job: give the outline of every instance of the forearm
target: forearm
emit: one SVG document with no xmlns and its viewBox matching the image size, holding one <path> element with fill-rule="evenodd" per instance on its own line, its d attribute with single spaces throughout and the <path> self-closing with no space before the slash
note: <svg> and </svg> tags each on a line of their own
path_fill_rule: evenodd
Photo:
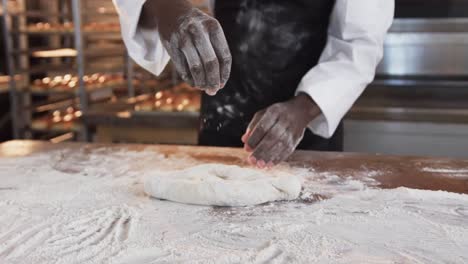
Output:
<svg viewBox="0 0 468 264">
<path fill-rule="evenodd" d="M 295 98 L 293 100 L 299 105 L 301 109 L 304 109 L 304 116 L 305 116 L 304 120 L 306 124 L 312 122 L 315 118 L 321 114 L 321 110 L 315 101 L 307 94 L 303 92 L 299 92 Z"/>
<path fill-rule="evenodd" d="M 190 2 L 186 0 L 147 0 L 143 6 L 139 22 L 139 26 L 143 28 L 150 29 L 154 29 L 158 27 L 159 21 L 172 21 L 166 18 L 179 17 L 181 13 L 186 13 L 192 6 Z M 171 30 L 177 25 L 169 25 Z"/>
<path fill-rule="evenodd" d="M 377 66 L 383 56 L 383 46 L 386 33 L 393 19 L 394 0 L 337 0 L 335 8 L 331 18 L 328 41 L 318 64 L 305 75 L 296 91 L 308 94 L 317 104 L 320 108 L 322 113 L 317 119 L 310 123 L 309 127 L 313 133 L 327 138 L 331 137 L 344 116 L 374 77 Z M 366 16 L 362 15 L 362 10 L 366 10 Z"/>
<path fill-rule="evenodd" d="M 136 63 L 155 75 L 159 75 L 163 71 L 169 60 L 169 55 L 164 48 L 159 35 L 156 29 L 145 29 L 139 26 L 139 22 L 143 8 L 147 0 L 112 0 L 119 15 L 119 20 L 121 25 L 122 37 L 129 54 Z"/>
</svg>

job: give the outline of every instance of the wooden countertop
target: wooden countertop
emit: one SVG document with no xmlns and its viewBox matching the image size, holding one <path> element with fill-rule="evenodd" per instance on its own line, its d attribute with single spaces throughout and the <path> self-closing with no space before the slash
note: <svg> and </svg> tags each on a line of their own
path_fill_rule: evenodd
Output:
<svg viewBox="0 0 468 264">
<path fill-rule="evenodd" d="M 195 206 L 154 199 L 145 194 L 143 179 L 155 170 L 173 169 L 208 162 L 245 165 L 246 153 L 241 149 L 171 146 L 65 143 L 57 144 L 35 141 L 9 141 L 0 146 L 0 263 L 226 263 L 360 263 L 364 262 L 393 263 L 468 263 L 468 229 L 468 196 L 453 193 L 422 191 L 404 188 L 381 190 L 377 187 L 388 188 L 405 187 L 468 193 L 468 161 L 439 158 L 405 157 L 344 153 L 297 152 L 289 162 L 292 168 L 282 165 L 277 169 L 296 173 L 304 179 L 302 195 L 294 201 L 269 203 L 257 206 L 237 207 Z"/>
<path fill-rule="evenodd" d="M 288 162 L 291 166 L 309 168 L 319 173 L 329 172 L 341 177 L 349 177 L 357 179 L 368 176 L 370 172 L 374 174 L 373 178 L 378 182 L 377 186 L 384 188 L 393 188 L 404 187 L 429 190 L 440 190 L 468 194 L 468 160 L 462 160 L 443 158 L 411 157 L 365 154 L 298 151 L 292 156 Z M 113 147 L 111 149 L 139 151 L 137 150 L 153 151 L 167 155 L 183 153 L 203 162 L 211 163 L 218 162 L 229 164 L 245 165 L 246 153 L 241 149 L 203 147 L 148 145 L 137 145 L 123 144 L 119 145 L 105 144 L 66 143 L 56 144 L 39 141 L 10 141 L 0 145 L 0 157 L 7 157 L 24 156 L 36 153 L 42 153 L 59 149 L 71 151 L 84 148 L 89 151 L 103 147 Z"/>
</svg>

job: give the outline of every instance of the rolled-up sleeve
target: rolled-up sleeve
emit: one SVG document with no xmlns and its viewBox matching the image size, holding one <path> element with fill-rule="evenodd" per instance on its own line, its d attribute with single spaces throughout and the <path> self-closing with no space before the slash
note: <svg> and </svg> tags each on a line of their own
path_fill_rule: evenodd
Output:
<svg viewBox="0 0 468 264">
<path fill-rule="evenodd" d="M 169 55 L 163 46 L 157 29 L 152 30 L 144 29 L 138 26 L 141 12 L 146 0 L 113 0 L 115 6 L 119 15 L 123 40 L 130 56 L 135 62 L 153 74 L 158 75 L 164 70 L 170 59 Z"/>
<path fill-rule="evenodd" d="M 318 64 L 305 75 L 297 89 L 297 93 L 307 93 L 317 104 L 323 113 L 309 124 L 309 128 L 313 133 L 329 139 L 334 133 L 343 118 L 370 82 L 372 82 L 375 76 L 376 69 L 383 56 L 383 48 L 385 36 L 393 21 L 395 4 L 393 0 L 337 0 L 331 16 L 328 37 L 328 41 Z"/>
</svg>

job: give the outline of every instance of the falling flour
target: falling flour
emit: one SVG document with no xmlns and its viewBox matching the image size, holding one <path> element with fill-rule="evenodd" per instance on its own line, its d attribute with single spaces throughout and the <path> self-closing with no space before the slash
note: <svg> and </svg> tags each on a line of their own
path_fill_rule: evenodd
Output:
<svg viewBox="0 0 468 264">
<path fill-rule="evenodd" d="M 199 164 L 196 160 L 180 155 L 166 157 L 150 151 L 135 152 L 104 148 L 94 150 L 56 151 L 19 158 L 0 158 L 0 263 L 116 263 L 120 264 L 147 263 L 426 263 L 468 263 L 468 195 L 407 189 L 379 190 L 371 176 L 380 172 L 372 172 L 362 180 L 339 177 L 331 173 L 319 173 L 304 169 L 284 167 L 278 168 L 302 178 L 304 186 L 300 198 L 293 202 L 279 202 L 256 206 L 229 208 L 185 205 L 151 198 L 144 193 L 141 175 L 154 169 L 181 169 Z"/>
</svg>

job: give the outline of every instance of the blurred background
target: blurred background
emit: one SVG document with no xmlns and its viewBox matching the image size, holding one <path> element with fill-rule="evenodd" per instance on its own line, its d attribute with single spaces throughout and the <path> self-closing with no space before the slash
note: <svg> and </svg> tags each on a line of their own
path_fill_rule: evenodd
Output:
<svg viewBox="0 0 468 264">
<path fill-rule="evenodd" d="M 199 123 L 200 93 L 182 82 L 170 64 L 161 76 L 155 77 L 134 64 L 127 54 L 121 38 L 117 14 L 110 0 L 2 0 L 0 7 L 1 22 L 0 61 L 0 141 L 16 138 L 49 140 L 53 142 L 76 141 L 175 144 L 196 144 Z M 385 43 L 385 56 L 378 69 L 377 77 L 345 117 L 345 151 L 410 155 L 468 157 L 468 0 L 397 0 L 396 18 Z M 203 10 L 210 12 L 208 2 L 194 1 Z"/>
</svg>

